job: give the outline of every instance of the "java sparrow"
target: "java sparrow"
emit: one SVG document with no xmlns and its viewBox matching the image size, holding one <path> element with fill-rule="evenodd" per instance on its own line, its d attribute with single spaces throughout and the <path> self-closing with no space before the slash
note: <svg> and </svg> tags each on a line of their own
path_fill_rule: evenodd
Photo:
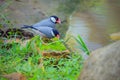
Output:
<svg viewBox="0 0 120 80">
<path fill-rule="evenodd" d="M 60 19 L 56 16 L 50 16 L 50 17 L 41 21 L 37 23 L 32 25 L 33 26 L 23 25 L 25 26 L 21 28 L 23 29 L 24 28 L 29 28 L 37 32 L 38 34 L 39 32 L 39 35 L 43 37 L 43 36 L 48 38 L 52 38 L 56 37 L 59 38 L 60 36 L 58 31 L 55 27 L 55 24 L 59 23 L 60 24 L 61 23 Z"/>
</svg>

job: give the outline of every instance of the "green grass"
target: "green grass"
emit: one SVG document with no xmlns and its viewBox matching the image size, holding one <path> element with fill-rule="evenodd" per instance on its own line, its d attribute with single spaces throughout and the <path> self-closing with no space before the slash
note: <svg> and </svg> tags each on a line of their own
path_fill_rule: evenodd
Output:
<svg viewBox="0 0 120 80">
<path fill-rule="evenodd" d="M 79 45 L 79 49 L 80 49 L 88 55 L 90 54 L 90 52 L 85 43 L 80 35 L 78 35 L 77 39 L 76 37 L 76 41 L 77 41 Z"/>
<path fill-rule="evenodd" d="M 39 36 L 36 36 L 29 41 L 25 46 L 23 46 L 20 44 L 13 41 L 12 43 L 8 45 L 7 43 L 1 43 L 0 46 L 0 75 L 7 74 L 15 72 L 19 72 L 23 74 L 27 77 L 27 80 L 49 80 L 47 79 L 54 80 L 77 80 L 78 77 L 81 69 L 82 69 L 82 64 L 83 60 L 81 55 L 80 57 L 80 54 L 74 52 L 69 55 L 69 58 L 55 58 L 49 57 L 51 58 L 46 58 L 41 55 L 42 51 L 51 51 L 49 50 L 58 51 L 62 51 L 66 50 L 66 47 L 62 44 L 62 40 L 58 40 L 56 39 L 52 42 L 51 42 L 44 44 L 43 43 Z M 2 77 L 0 80 L 6 80 L 6 79 Z M 42 60 L 41 63 L 38 61 Z"/>
</svg>

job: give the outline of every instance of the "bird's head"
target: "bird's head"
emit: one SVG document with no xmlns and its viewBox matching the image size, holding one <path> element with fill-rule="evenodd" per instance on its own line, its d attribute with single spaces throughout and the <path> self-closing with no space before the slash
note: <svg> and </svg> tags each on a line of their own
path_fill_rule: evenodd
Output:
<svg viewBox="0 0 120 80">
<path fill-rule="evenodd" d="M 54 38 L 55 37 L 60 38 L 60 34 L 59 33 L 56 29 L 52 29 L 52 32 L 51 32 Z"/>
<path fill-rule="evenodd" d="M 50 19 L 53 23 L 58 24 L 56 23 L 60 24 L 61 22 L 60 18 L 59 18 L 56 16 L 50 16 Z"/>
</svg>

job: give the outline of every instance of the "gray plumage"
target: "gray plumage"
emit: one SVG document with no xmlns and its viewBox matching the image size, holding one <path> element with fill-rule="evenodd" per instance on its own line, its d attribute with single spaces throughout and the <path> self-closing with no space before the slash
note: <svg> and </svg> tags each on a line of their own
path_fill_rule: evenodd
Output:
<svg viewBox="0 0 120 80">
<path fill-rule="evenodd" d="M 26 28 L 30 28 L 31 29 L 41 36 L 42 37 L 53 38 L 57 36 L 58 34 L 59 36 L 59 32 L 54 28 L 48 27 L 47 26 L 35 27 L 24 25 L 25 26 L 21 28 L 23 29 Z"/>
<path fill-rule="evenodd" d="M 50 16 L 50 17 L 39 22 L 31 26 L 35 27 L 46 26 L 53 28 L 55 28 L 55 24 L 58 24 L 56 23 L 60 24 L 61 22 L 61 20 L 56 16 Z"/>
<path fill-rule="evenodd" d="M 47 38 L 54 38 L 55 37 L 55 34 L 54 35 L 53 28 L 50 27 L 44 26 L 43 27 L 37 27 L 38 30 L 39 30 L 39 32 L 41 32 L 42 34 L 45 34 L 42 36 L 47 37 Z M 44 35 L 45 35 L 45 36 Z"/>
<path fill-rule="evenodd" d="M 49 19 L 51 18 L 46 18 L 48 19 L 45 19 L 31 26 L 36 27 L 47 26 L 53 28 L 55 28 L 55 23 L 54 23 Z"/>
</svg>

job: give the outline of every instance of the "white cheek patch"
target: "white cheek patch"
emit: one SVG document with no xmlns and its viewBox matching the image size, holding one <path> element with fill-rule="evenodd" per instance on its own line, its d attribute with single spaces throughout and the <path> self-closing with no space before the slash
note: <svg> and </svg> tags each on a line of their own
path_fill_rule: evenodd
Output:
<svg viewBox="0 0 120 80">
<path fill-rule="evenodd" d="M 54 36 L 56 35 L 52 32 L 54 31 L 51 31 L 52 36 Z"/>
<path fill-rule="evenodd" d="M 49 18 L 54 22 L 56 22 L 56 19 L 53 17 Z"/>
</svg>

